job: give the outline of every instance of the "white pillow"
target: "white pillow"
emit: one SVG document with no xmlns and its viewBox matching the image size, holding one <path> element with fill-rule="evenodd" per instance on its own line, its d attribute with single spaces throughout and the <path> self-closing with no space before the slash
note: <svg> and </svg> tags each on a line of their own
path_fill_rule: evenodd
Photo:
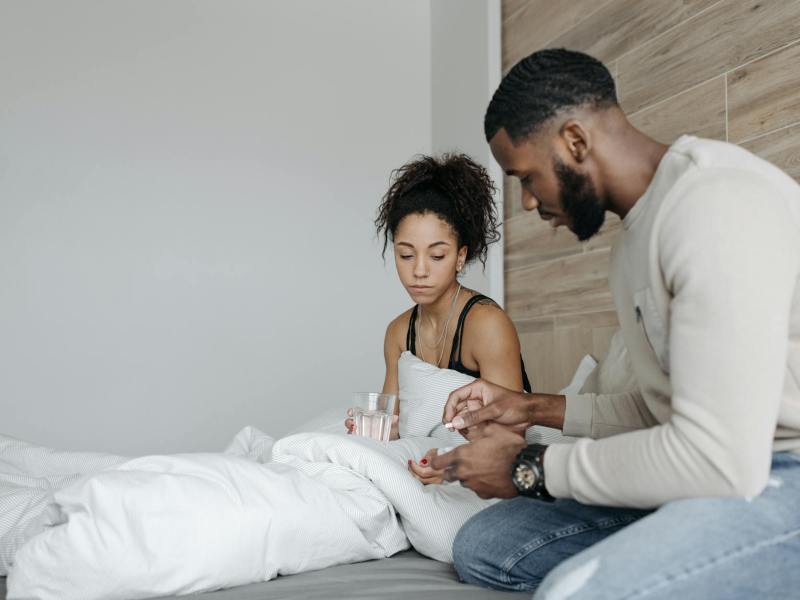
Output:
<svg viewBox="0 0 800 600">
<path fill-rule="evenodd" d="M 532 426 L 526 430 L 525 437 L 528 444 L 541 444 L 548 445 L 558 443 L 569 443 L 574 442 L 577 438 L 562 435 L 561 430 L 553 428 L 541 426 Z M 588 378 L 596 368 L 597 364 L 596 360 L 590 355 L 585 355 L 579 364 L 568 386 L 558 392 L 563 395 L 570 393 L 578 393 Z"/>
<path fill-rule="evenodd" d="M 475 378 L 453 370 L 439 368 L 418 358 L 409 351 L 404 351 L 398 361 L 398 372 L 400 411 L 399 429 L 400 437 L 422 437 L 429 436 L 441 438 L 451 446 L 466 443 L 465 439 L 460 433 L 449 431 L 441 423 L 445 404 L 450 393 L 456 389 L 472 382 Z M 533 426 L 526 431 L 525 438 L 528 443 L 542 443 L 546 444 L 570 442 L 575 440 L 562 435 L 560 430 L 539 426 Z M 568 389 L 579 389 L 597 363 L 587 355 L 581 362 L 573 377 Z"/>
<path fill-rule="evenodd" d="M 439 368 L 416 357 L 410 351 L 404 351 L 398 361 L 398 377 L 400 410 L 399 429 L 400 437 L 425 437 L 430 436 L 440 438 L 449 446 L 465 443 L 465 438 L 458 433 L 447 430 L 441 423 L 445 404 L 450 393 L 456 389 L 472 382 L 475 378 L 453 370 Z"/>
</svg>

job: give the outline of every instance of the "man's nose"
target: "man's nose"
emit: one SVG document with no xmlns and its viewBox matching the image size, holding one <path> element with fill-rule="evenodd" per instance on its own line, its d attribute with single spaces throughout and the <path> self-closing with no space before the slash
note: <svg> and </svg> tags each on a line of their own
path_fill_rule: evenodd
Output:
<svg viewBox="0 0 800 600">
<path fill-rule="evenodd" d="M 539 205 L 538 201 L 534 195 L 525 189 L 523 185 L 521 193 L 521 202 L 523 209 L 527 211 L 531 211 L 537 209 Z"/>
</svg>

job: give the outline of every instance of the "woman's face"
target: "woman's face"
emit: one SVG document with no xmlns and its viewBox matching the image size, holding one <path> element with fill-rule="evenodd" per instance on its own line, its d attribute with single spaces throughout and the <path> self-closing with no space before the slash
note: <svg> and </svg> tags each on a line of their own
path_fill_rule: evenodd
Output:
<svg viewBox="0 0 800 600">
<path fill-rule="evenodd" d="M 394 235 L 394 248 L 397 270 L 401 282 L 415 303 L 422 304 L 431 304 L 441 297 L 455 282 L 458 264 L 463 266 L 467 251 L 467 247 L 458 248 L 458 240 L 451 226 L 435 214 L 409 214 L 401 220 Z"/>
</svg>

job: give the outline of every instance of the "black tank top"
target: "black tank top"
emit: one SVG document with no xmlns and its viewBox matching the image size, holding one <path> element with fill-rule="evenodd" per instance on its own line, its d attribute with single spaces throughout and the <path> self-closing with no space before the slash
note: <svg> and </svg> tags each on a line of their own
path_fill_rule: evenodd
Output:
<svg viewBox="0 0 800 600">
<path fill-rule="evenodd" d="M 465 318 L 472 307 L 477 303 L 483 300 L 487 300 L 495 304 L 493 300 L 482 294 L 477 294 L 467 301 L 459 316 L 454 335 L 447 368 L 476 378 L 480 378 L 480 372 L 466 368 L 462 363 L 461 348 Z M 407 334 L 406 347 L 411 353 L 416 355 L 416 333 L 415 326 L 418 314 L 419 305 L 415 305 L 411 314 Z M 532 389 L 526 372 L 522 356 L 520 356 L 521 371 L 524 391 L 530 393 Z"/>
</svg>

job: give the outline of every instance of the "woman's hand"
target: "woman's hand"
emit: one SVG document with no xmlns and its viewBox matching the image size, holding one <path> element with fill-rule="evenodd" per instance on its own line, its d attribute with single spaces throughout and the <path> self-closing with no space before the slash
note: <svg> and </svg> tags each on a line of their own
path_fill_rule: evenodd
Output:
<svg viewBox="0 0 800 600">
<path fill-rule="evenodd" d="M 348 407 L 347 412 L 347 417 L 344 422 L 345 427 L 348 435 L 354 433 L 355 424 L 353 418 L 353 409 Z"/>
<path fill-rule="evenodd" d="M 408 464 L 409 471 L 423 484 L 437 484 L 443 482 L 444 471 L 433 469 L 431 465 L 432 460 L 437 454 L 437 449 L 433 448 L 426 453 L 418 464 L 409 459 Z"/>
<path fill-rule="evenodd" d="M 349 408 L 347 411 L 347 417 L 344 422 L 345 427 L 348 435 L 355 433 L 355 423 L 353 417 L 353 409 Z M 392 423 L 390 433 L 390 440 L 395 440 L 399 439 L 399 415 L 392 415 Z"/>
<path fill-rule="evenodd" d="M 432 458 L 431 462 L 442 469 L 436 473 L 443 473 L 443 479 L 449 481 L 460 480 L 463 486 L 473 490 L 482 498 L 510 498 L 518 494 L 511 477 L 511 467 L 518 454 L 527 445 L 523 437 L 503 426 L 495 424 L 485 426 L 484 437 L 473 443 L 462 445 L 447 453 Z"/>
</svg>

